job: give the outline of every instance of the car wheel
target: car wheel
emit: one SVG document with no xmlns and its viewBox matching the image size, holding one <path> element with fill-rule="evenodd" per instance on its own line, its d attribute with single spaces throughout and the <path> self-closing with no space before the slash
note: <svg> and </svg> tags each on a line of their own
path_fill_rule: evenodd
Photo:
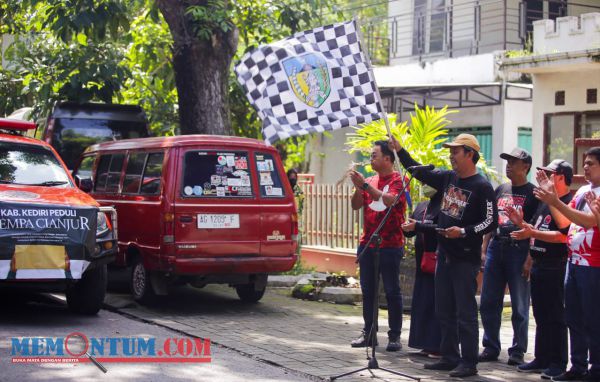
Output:
<svg viewBox="0 0 600 382">
<path fill-rule="evenodd" d="M 254 303 L 260 301 L 263 296 L 265 292 L 266 288 L 261 288 L 263 289 L 257 291 L 254 287 L 254 282 L 249 284 L 237 285 L 236 290 L 238 297 L 244 302 Z"/>
<path fill-rule="evenodd" d="M 107 282 L 107 269 L 106 265 L 101 265 L 85 272 L 80 280 L 69 288 L 66 292 L 67 304 L 70 310 L 75 313 L 87 315 L 92 315 L 97 314 L 103 304 L 106 292 Z"/>
<path fill-rule="evenodd" d="M 130 290 L 135 301 L 145 304 L 150 303 L 155 300 L 156 295 L 155 294 L 151 282 L 149 271 L 144 267 L 143 260 L 139 257 L 137 257 L 133 264 L 131 273 L 130 284 Z"/>
</svg>

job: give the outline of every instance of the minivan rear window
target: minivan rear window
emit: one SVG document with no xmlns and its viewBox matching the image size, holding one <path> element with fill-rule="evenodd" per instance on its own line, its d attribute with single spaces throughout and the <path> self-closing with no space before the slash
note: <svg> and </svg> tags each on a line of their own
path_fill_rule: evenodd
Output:
<svg viewBox="0 0 600 382">
<path fill-rule="evenodd" d="M 285 196 L 285 192 L 283 186 L 278 170 L 276 166 L 276 162 L 271 154 L 261 153 L 255 154 L 257 173 L 260 191 L 262 197 L 271 197 L 276 198 Z"/>
<path fill-rule="evenodd" d="M 241 197 L 253 197 L 252 183 L 249 168 L 249 160 L 247 152 L 234 151 L 188 151 L 185 155 L 183 171 L 184 171 L 182 192 L 182 196 L 187 197 L 216 197 L 220 198 Z"/>
</svg>

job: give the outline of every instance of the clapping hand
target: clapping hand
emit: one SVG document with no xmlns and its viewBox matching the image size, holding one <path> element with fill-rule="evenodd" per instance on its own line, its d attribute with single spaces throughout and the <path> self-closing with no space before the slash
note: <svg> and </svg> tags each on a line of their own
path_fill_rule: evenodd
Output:
<svg viewBox="0 0 600 382">
<path fill-rule="evenodd" d="M 600 196 L 597 197 L 592 191 L 590 191 L 583 195 L 591 211 L 596 219 L 597 222 L 600 222 Z"/>
<path fill-rule="evenodd" d="M 510 205 L 504 206 L 504 210 L 509 218 L 513 224 L 519 227 L 521 227 L 523 223 L 523 210 L 514 208 L 514 206 Z"/>
<path fill-rule="evenodd" d="M 349 173 L 350 178 L 356 189 L 361 189 L 365 181 L 364 176 L 355 170 L 350 170 Z"/>
<path fill-rule="evenodd" d="M 530 224 L 524 223 L 521 229 L 510 233 L 511 238 L 517 240 L 522 240 L 531 238 L 533 233 L 533 228 Z"/>
<path fill-rule="evenodd" d="M 536 179 L 540 187 L 536 187 L 533 192 L 536 198 L 549 205 L 553 205 L 559 200 L 556 192 L 554 184 L 551 179 L 550 180 L 543 170 L 538 170 L 536 174 Z"/>
</svg>

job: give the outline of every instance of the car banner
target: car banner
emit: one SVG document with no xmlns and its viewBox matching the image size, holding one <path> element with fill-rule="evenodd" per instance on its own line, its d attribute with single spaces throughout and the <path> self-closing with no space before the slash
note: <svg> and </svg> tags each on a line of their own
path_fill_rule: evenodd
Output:
<svg viewBox="0 0 600 382">
<path fill-rule="evenodd" d="M 90 257 L 94 250 L 98 207 L 65 207 L 6 202 L 0 201 L 0 279 L 53 279 L 57 278 L 80 279 L 83 272 L 89 264 Z"/>
</svg>

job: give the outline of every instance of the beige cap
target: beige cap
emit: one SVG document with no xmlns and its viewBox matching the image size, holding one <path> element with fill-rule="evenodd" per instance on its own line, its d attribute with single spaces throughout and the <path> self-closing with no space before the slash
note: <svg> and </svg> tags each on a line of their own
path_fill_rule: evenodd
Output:
<svg viewBox="0 0 600 382">
<path fill-rule="evenodd" d="M 478 152 L 480 151 L 480 146 L 476 137 L 470 134 L 463 134 L 465 133 L 457 135 L 452 142 L 443 143 L 443 147 L 449 148 L 450 147 L 455 147 L 466 146 Z"/>
</svg>

